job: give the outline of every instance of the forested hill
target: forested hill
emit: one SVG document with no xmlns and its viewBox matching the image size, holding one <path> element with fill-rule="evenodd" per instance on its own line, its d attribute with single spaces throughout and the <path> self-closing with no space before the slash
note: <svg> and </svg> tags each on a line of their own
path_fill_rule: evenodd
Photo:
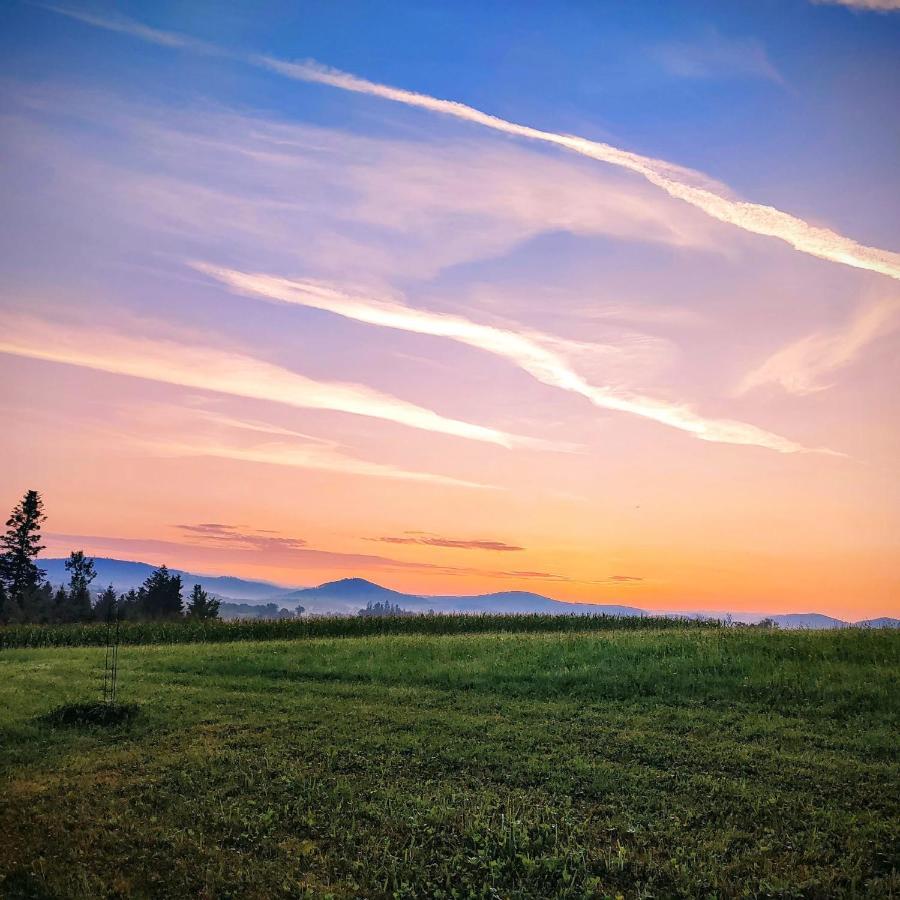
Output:
<svg viewBox="0 0 900 900">
<path fill-rule="evenodd" d="M 187 588 L 199 583 L 205 590 L 218 596 L 246 600 L 266 601 L 283 596 L 290 588 L 263 581 L 247 580 L 231 576 L 213 576 L 197 574 L 177 569 L 169 569 L 172 574 L 181 575 L 183 583 Z M 142 562 L 121 560 L 112 558 L 94 557 L 94 566 L 97 574 L 92 587 L 101 589 L 111 584 L 117 591 L 122 592 L 138 588 L 158 567 Z M 38 564 L 54 587 L 68 582 L 64 558 L 40 558 Z"/>
</svg>

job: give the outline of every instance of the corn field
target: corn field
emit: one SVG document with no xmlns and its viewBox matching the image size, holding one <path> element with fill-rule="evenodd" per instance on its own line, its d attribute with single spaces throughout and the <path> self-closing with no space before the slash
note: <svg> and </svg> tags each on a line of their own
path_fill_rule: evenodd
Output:
<svg viewBox="0 0 900 900">
<path fill-rule="evenodd" d="M 450 634 L 557 632 L 588 632 L 614 630 L 700 629 L 720 627 L 721 623 L 711 620 L 692 620 L 652 616 L 501 614 L 429 614 L 416 616 L 352 617 L 342 616 L 318 617 L 290 620 L 134 621 L 121 623 L 119 639 L 125 645 L 200 643 L 417 634 L 441 635 Z M 0 649 L 65 646 L 103 646 L 106 641 L 106 626 L 103 622 L 53 625 L 21 624 L 0 627 Z"/>
</svg>

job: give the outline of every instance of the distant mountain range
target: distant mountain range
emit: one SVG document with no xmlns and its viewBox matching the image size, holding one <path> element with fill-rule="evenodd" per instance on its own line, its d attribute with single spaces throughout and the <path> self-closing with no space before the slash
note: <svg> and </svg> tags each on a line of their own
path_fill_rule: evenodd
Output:
<svg viewBox="0 0 900 900">
<path fill-rule="evenodd" d="M 857 621 L 854 625 L 859 627 L 882 628 L 896 628 L 900 627 L 900 619 L 891 617 L 879 617 L 877 618 Z"/>
<path fill-rule="evenodd" d="M 246 615 L 256 603 L 269 605 L 263 615 L 269 615 L 273 604 L 290 608 L 302 606 L 309 615 L 341 614 L 353 615 L 370 603 L 387 603 L 412 612 L 471 613 L 481 612 L 523 614 L 527 613 L 637 616 L 657 614 L 690 618 L 704 617 L 723 618 L 727 613 L 686 612 L 682 613 L 656 612 L 628 605 L 570 603 L 530 592 L 512 591 L 470 596 L 416 595 L 398 592 L 361 578 L 348 578 L 308 588 L 291 589 L 268 582 L 247 580 L 228 576 L 206 576 L 175 569 L 169 571 L 181 575 L 187 589 L 197 584 L 221 599 L 245 602 L 227 609 L 223 605 L 223 612 L 232 615 Z M 797 613 L 766 616 L 762 614 L 731 613 L 732 621 L 753 625 L 766 617 L 786 629 L 828 629 L 855 626 L 877 628 L 900 627 L 900 619 L 888 617 L 874 618 L 853 623 L 817 613 Z M 101 589 L 111 583 L 118 592 L 139 587 L 157 567 L 145 563 L 97 557 L 94 564 L 98 575 L 94 585 Z M 38 560 L 51 584 L 58 585 L 68 581 L 63 559 L 50 558 Z"/>
<path fill-rule="evenodd" d="M 229 576 L 214 576 L 200 575 L 172 568 L 170 572 L 181 575 L 184 584 L 188 590 L 195 584 L 199 584 L 207 591 L 217 596 L 244 600 L 267 601 L 284 594 L 291 589 L 267 582 L 247 580 Z M 93 587 L 101 590 L 111 584 L 120 593 L 139 586 L 159 567 L 141 562 L 95 557 L 94 564 L 97 575 Z M 68 574 L 65 569 L 65 558 L 42 558 L 37 562 L 51 584 L 59 585 L 68 582 Z"/>
<path fill-rule="evenodd" d="M 361 578 L 350 578 L 314 587 L 290 592 L 279 598 L 285 602 L 302 605 L 308 613 L 319 614 L 329 612 L 354 613 L 369 602 L 388 602 L 409 611 L 470 613 L 475 612 L 569 614 L 646 615 L 645 611 L 633 606 L 611 605 L 579 604 L 555 600 L 535 593 L 514 591 L 471 596 L 427 596 L 407 594 L 391 590 Z"/>
</svg>

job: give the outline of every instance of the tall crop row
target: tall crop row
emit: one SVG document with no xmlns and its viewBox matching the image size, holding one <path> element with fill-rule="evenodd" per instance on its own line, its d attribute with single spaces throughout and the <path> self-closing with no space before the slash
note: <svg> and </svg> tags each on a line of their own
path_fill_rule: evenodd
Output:
<svg viewBox="0 0 900 900">
<path fill-rule="evenodd" d="M 610 630 L 677 629 L 718 627 L 720 623 L 706 620 L 688 620 L 655 616 L 569 615 L 436 614 L 415 616 L 353 617 L 317 617 L 289 620 L 170 621 L 122 622 L 119 631 L 120 643 L 129 645 L 272 640 L 414 634 L 440 635 L 497 632 L 588 632 Z M 11 625 L 0 628 L 0 649 L 58 646 L 101 646 L 107 642 L 107 625 L 100 623 L 58 625 Z"/>
</svg>

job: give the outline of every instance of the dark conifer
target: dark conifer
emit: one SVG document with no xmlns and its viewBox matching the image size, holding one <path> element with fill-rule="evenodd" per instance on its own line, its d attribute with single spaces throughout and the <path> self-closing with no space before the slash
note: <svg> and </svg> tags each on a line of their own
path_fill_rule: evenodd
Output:
<svg viewBox="0 0 900 900">
<path fill-rule="evenodd" d="M 171 575 L 164 564 L 151 574 L 146 580 L 142 588 L 143 594 L 142 601 L 143 613 L 147 618 L 156 619 L 176 618 L 182 616 L 182 583 L 180 575 Z"/>
<path fill-rule="evenodd" d="M 33 589 L 26 590 L 22 598 L 15 621 L 45 624 L 53 621 L 53 591 L 49 582 L 43 582 Z"/>
<path fill-rule="evenodd" d="M 61 623 L 70 621 L 69 596 L 64 586 L 60 586 L 53 596 L 51 611 L 51 621 Z"/>
<path fill-rule="evenodd" d="M 187 604 L 187 613 L 190 618 L 203 620 L 208 619 L 217 619 L 219 615 L 220 600 L 216 599 L 210 598 L 207 592 L 199 584 L 195 584 Z"/>
<path fill-rule="evenodd" d="M 119 598 L 119 617 L 123 620 L 133 620 L 138 619 L 144 616 L 144 603 L 145 589 L 142 586 L 137 592 L 133 588 Z"/>
<path fill-rule="evenodd" d="M 96 603 L 93 608 L 94 617 L 97 621 L 106 622 L 116 619 L 119 615 L 119 601 L 115 590 L 113 586 L 109 585 L 100 595 Z"/>
<path fill-rule="evenodd" d="M 73 551 L 64 565 L 70 576 L 70 580 L 68 592 L 68 621 L 88 621 L 92 616 L 90 584 L 96 576 L 93 559 L 86 557 L 83 551 Z"/>
<path fill-rule="evenodd" d="M 19 619 L 27 605 L 36 598 L 30 596 L 38 590 L 44 574 L 35 561 L 39 553 L 44 547 L 40 543 L 40 527 L 45 518 L 42 499 L 37 491 L 29 490 L 13 511 L 6 523 L 7 531 L 0 539 L 0 578 L 6 594 L 4 615 L 7 620 Z"/>
</svg>

